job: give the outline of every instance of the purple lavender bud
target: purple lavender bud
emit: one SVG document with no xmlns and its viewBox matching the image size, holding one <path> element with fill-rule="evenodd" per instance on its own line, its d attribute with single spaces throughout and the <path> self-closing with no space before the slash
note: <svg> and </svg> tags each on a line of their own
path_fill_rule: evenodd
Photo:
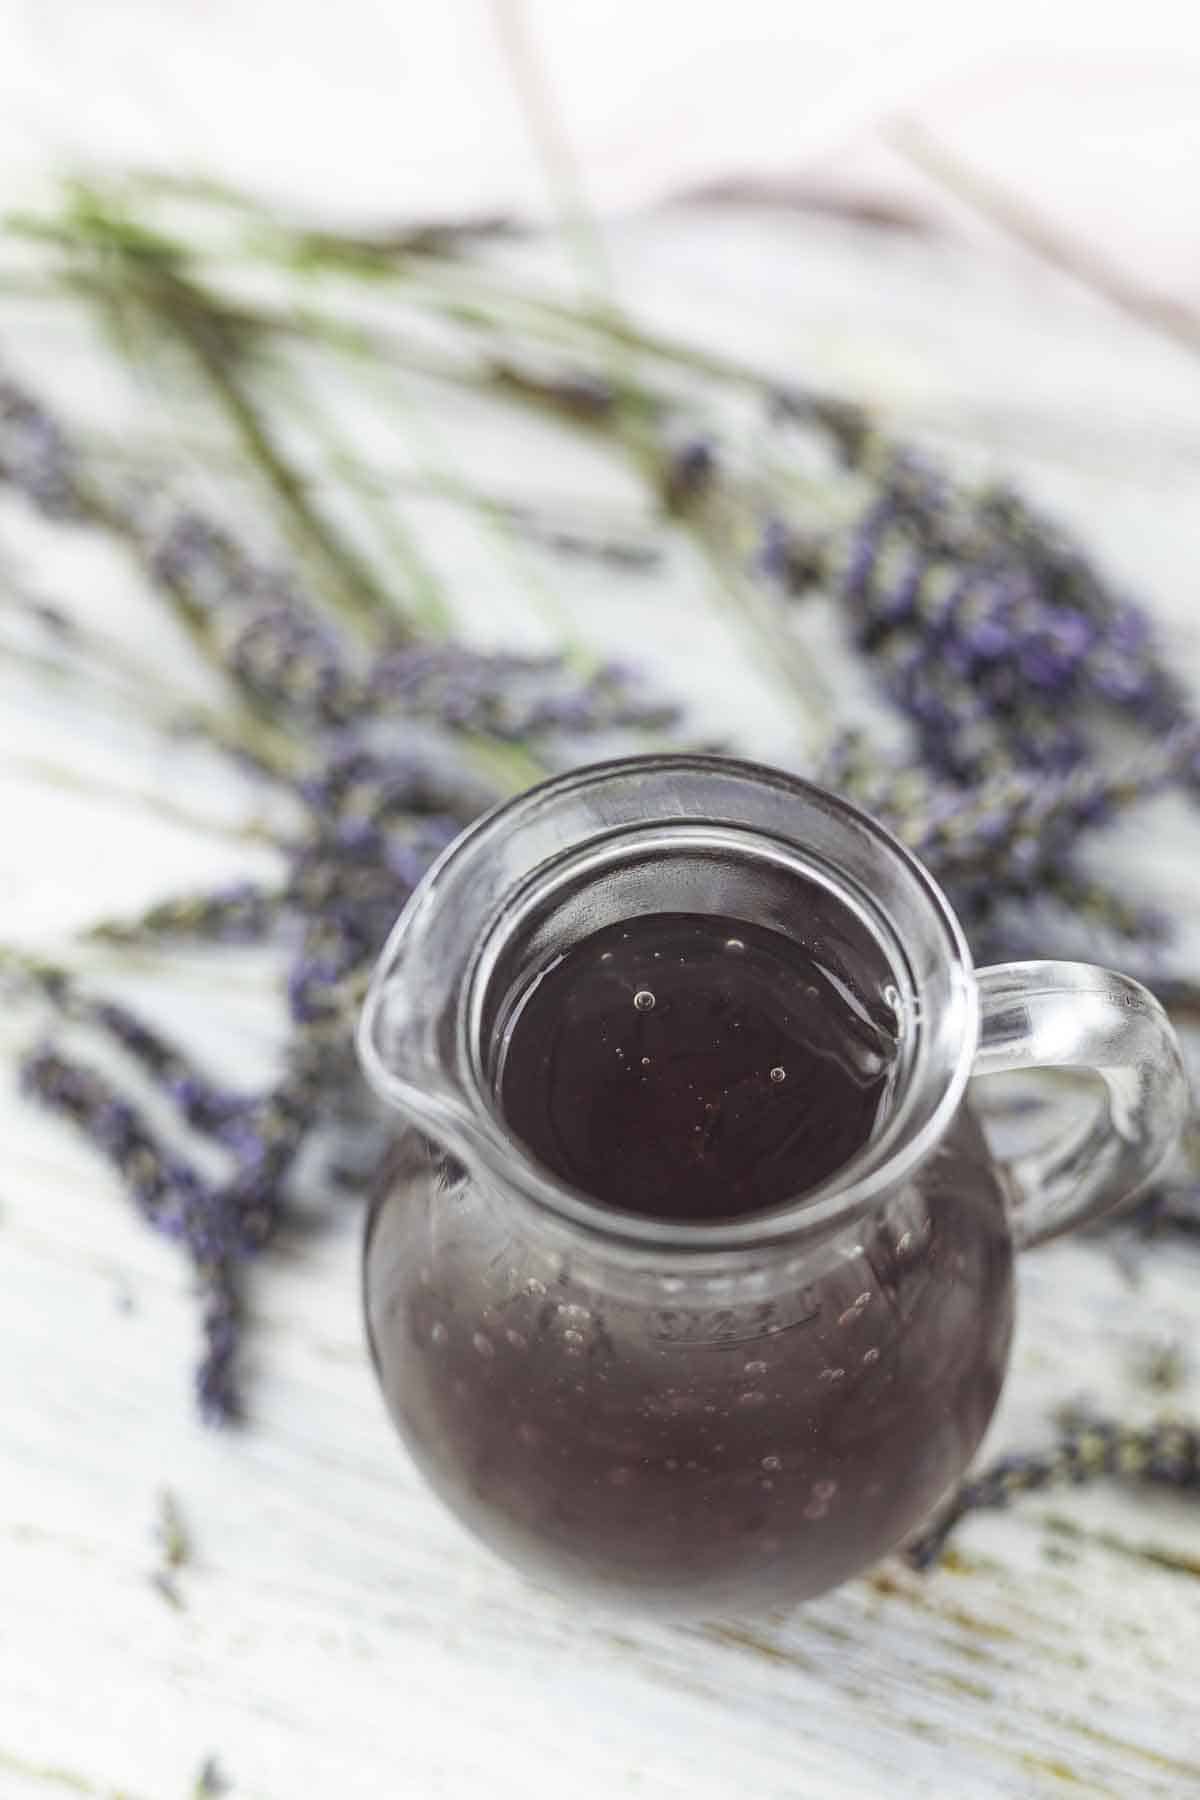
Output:
<svg viewBox="0 0 1200 1800">
<path fill-rule="evenodd" d="M 51 518 L 80 518 L 85 510 L 81 499 L 79 470 L 75 456 L 59 424 L 32 396 L 8 379 L 0 378 L 0 477 L 22 492 L 37 509 Z"/>
<path fill-rule="evenodd" d="M 152 520 L 141 521 L 148 572 L 155 581 L 183 595 L 201 611 L 210 612 L 246 602 L 246 569 L 227 534 L 208 517 L 190 508 L 170 512 L 162 524 Z"/>
<path fill-rule="evenodd" d="M 1006 1455 L 963 1483 L 932 1524 L 905 1551 L 911 1566 L 923 1571 L 937 1563 L 951 1532 L 972 1511 L 1003 1508 L 1020 1495 L 1058 1484 L 1078 1485 L 1097 1478 L 1118 1476 L 1192 1492 L 1200 1487 L 1200 1429 L 1171 1420 L 1144 1427 L 1127 1427 L 1099 1417 L 1082 1416 L 1065 1419 L 1065 1435 L 1051 1450 L 1034 1454 Z"/>
<path fill-rule="evenodd" d="M 891 504 L 884 499 L 867 510 L 849 536 L 841 558 L 840 572 L 836 572 L 836 585 L 846 599 L 853 602 L 862 602 L 886 532 L 894 517 Z"/>
<path fill-rule="evenodd" d="M 766 579 L 784 586 L 789 585 L 792 540 L 790 530 L 777 515 L 771 514 L 764 522 L 757 551 L 754 560 L 754 567 Z"/>
<path fill-rule="evenodd" d="M 222 1426 L 236 1422 L 242 1414 L 234 1378 L 234 1368 L 239 1336 L 239 1304 L 230 1269 L 224 1262 L 215 1262 L 205 1273 L 203 1279 L 203 1354 L 196 1376 L 196 1394 L 201 1415 L 207 1423 Z"/>
<path fill-rule="evenodd" d="M 166 1151 L 134 1105 L 119 1096 L 104 1077 L 85 1066 L 66 1059 L 47 1046 L 27 1057 L 22 1069 L 23 1089 L 50 1109 L 69 1119 L 97 1146 L 120 1173 L 135 1204 L 149 1222 L 166 1235 L 187 1241 L 194 1249 L 206 1230 L 206 1188 L 195 1170 L 178 1157 Z"/>
<path fill-rule="evenodd" d="M 225 652 L 231 674 L 253 697 L 275 710 L 323 723 L 340 723 L 352 716 L 360 700 L 360 686 L 348 670 L 337 638 L 332 630 L 290 604 L 258 609 L 240 623 Z"/>
<path fill-rule="evenodd" d="M 88 1004 L 84 1016 L 114 1040 L 143 1069 L 176 1106 L 187 1123 L 200 1132 L 222 1139 L 250 1103 L 247 1097 L 217 1085 L 195 1067 L 187 1056 L 124 1006 L 105 1001 Z"/>
<path fill-rule="evenodd" d="M 665 460 L 661 480 L 664 500 L 669 510 L 679 511 L 705 494 L 711 486 L 717 474 L 716 452 L 711 439 L 697 436 L 687 439 L 669 452 Z"/>
<path fill-rule="evenodd" d="M 802 594 L 819 583 L 828 571 L 828 546 L 816 534 L 793 531 L 773 512 L 764 522 L 751 569 L 765 581 L 770 581 L 789 594 Z"/>
<path fill-rule="evenodd" d="M 367 674 L 366 691 L 371 705 L 381 712 L 394 708 L 409 718 L 422 717 L 454 730 L 470 730 L 515 742 L 555 732 L 582 735 L 619 727 L 657 727 L 674 716 L 673 710 L 641 696 L 630 676 L 606 671 L 584 682 L 575 679 L 562 657 L 521 657 L 489 655 L 460 646 L 412 646 L 380 656 Z"/>
<path fill-rule="evenodd" d="M 130 922 L 109 921 L 93 929 L 92 936 L 122 942 L 135 942 L 143 939 L 176 937 L 230 944 L 256 944 L 266 938 L 278 920 L 279 896 L 259 884 L 242 881 L 205 893 L 177 896 L 149 907 L 140 918 Z"/>
</svg>

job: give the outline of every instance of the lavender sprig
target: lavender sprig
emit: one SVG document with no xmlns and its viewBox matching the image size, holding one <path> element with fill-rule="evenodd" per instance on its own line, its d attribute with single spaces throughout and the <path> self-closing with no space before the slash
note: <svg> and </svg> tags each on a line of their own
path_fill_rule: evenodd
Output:
<svg viewBox="0 0 1200 1800">
<path fill-rule="evenodd" d="M 636 674 L 618 663 L 606 663 L 585 679 L 573 678 L 565 658 L 484 654 L 453 645 L 412 647 L 379 657 L 368 674 L 364 698 L 369 709 L 437 720 L 442 725 L 521 743 L 555 733 L 582 735 L 616 729 L 663 729 L 678 720 L 678 708 L 644 697 Z"/>
<path fill-rule="evenodd" d="M 282 1209 L 284 1183 L 309 1133 L 322 1114 L 321 1094 L 328 1070 L 328 1054 L 318 1046 L 298 1057 L 282 1083 L 262 1097 L 242 1099 L 221 1111 L 215 1133 L 233 1155 L 233 1173 L 222 1181 L 205 1180 L 194 1166 L 160 1140 L 139 1107 L 97 1071 L 45 1045 L 26 1058 L 21 1075 L 26 1093 L 70 1122 L 112 1163 L 140 1214 L 156 1230 L 181 1246 L 192 1261 L 199 1285 L 204 1349 L 195 1379 L 201 1411 L 211 1421 L 224 1422 L 240 1416 L 235 1370 L 241 1314 L 240 1269 L 246 1257 L 262 1249 L 274 1232 Z M 124 1009 L 105 1007 L 92 1014 L 160 1080 L 182 1061 Z M 210 1091 L 199 1106 L 198 1128 L 213 1131 Z"/>
<path fill-rule="evenodd" d="M 87 1003 L 84 1017 L 118 1044 L 173 1103 L 191 1129 L 219 1140 L 237 1139 L 240 1123 L 250 1103 L 247 1097 L 215 1083 L 180 1048 L 155 1031 L 128 1008 L 108 1000 Z"/>
<path fill-rule="evenodd" d="M 40 512 L 55 520 L 77 519 L 85 514 L 77 458 L 57 420 L 28 392 L 11 380 L 0 376 L 0 478 L 20 490 Z"/>
<path fill-rule="evenodd" d="M 256 882 L 240 881 L 208 892 L 179 895 L 154 903 L 133 921 L 104 921 L 91 928 L 88 935 L 103 942 L 130 943 L 157 940 L 189 940 L 228 945 L 247 945 L 265 942 L 277 924 L 282 910 L 282 895 Z"/>
<path fill-rule="evenodd" d="M 186 1246 L 199 1265 L 224 1256 L 230 1246 L 226 1219 L 209 1204 L 205 1184 L 194 1167 L 164 1147 L 137 1107 L 122 1096 L 102 1074 L 43 1045 L 24 1061 L 21 1081 L 26 1092 L 50 1110 L 70 1120 L 115 1167 L 140 1213 L 154 1229 Z"/>
<path fill-rule="evenodd" d="M 1169 1420 L 1146 1427 L 1131 1427 L 1095 1417 L 1072 1426 L 1057 1446 L 1044 1453 L 1006 1455 L 961 1485 L 949 1503 L 922 1534 L 906 1547 L 906 1558 L 915 1569 L 928 1570 L 938 1562 L 955 1527 L 973 1511 L 1003 1509 L 1021 1495 L 1063 1485 L 1078 1485 L 1108 1476 L 1167 1487 L 1185 1493 L 1200 1493 L 1200 1428 Z"/>
<path fill-rule="evenodd" d="M 927 764 L 958 780 L 975 777 L 999 758 L 1055 773 L 1081 764 L 1089 747 L 1081 709 L 1107 707 L 1156 732 L 1188 722 L 1191 709 L 1163 665 L 1148 622 L 1138 608 L 1087 583 L 1081 599 L 1069 584 L 1050 582 L 1045 562 L 1020 562 L 1014 544 L 975 544 L 965 559 L 962 544 L 930 543 L 931 532 L 914 530 L 911 518 L 888 492 L 871 505 L 830 562 L 833 589 L 858 618 L 858 642 L 875 662 L 890 696 L 915 725 Z"/>
<path fill-rule="evenodd" d="M 345 636 L 289 572 L 258 560 L 211 516 L 156 495 L 107 495 L 101 519 L 134 546 L 153 582 L 170 595 L 248 702 L 277 720 L 335 731 L 373 716 L 436 720 L 441 727 L 522 743 L 549 735 L 584 735 L 615 730 L 661 730 L 676 721 L 679 709 L 646 695 L 635 672 L 611 663 L 579 678 L 560 654 L 534 657 L 484 653 L 453 643 L 384 649 L 369 660 L 361 645 Z M 45 408 L 10 382 L 0 383 L 0 477 L 17 484 L 40 509 L 61 517 L 97 517 L 98 493 L 81 487 L 80 462 L 61 426 Z M 14 421 L 6 456 L 5 418 Z"/>
<path fill-rule="evenodd" d="M 1163 789 L 1191 766 L 1198 737 L 1191 728 L 1177 732 L 1113 771 L 1091 764 L 1051 778 L 1017 770 L 992 776 L 968 790 L 919 768 L 894 771 L 855 737 L 840 739 L 827 757 L 819 775 L 891 827 L 949 887 L 967 922 L 977 925 L 1008 899 L 1028 900 L 1048 883 L 1066 896 L 1085 895 L 1095 904 L 1095 895 L 1074 873 L 1069 859 L 1085 835 L 1104 826 L 1130 805 Z"/>
</svg>

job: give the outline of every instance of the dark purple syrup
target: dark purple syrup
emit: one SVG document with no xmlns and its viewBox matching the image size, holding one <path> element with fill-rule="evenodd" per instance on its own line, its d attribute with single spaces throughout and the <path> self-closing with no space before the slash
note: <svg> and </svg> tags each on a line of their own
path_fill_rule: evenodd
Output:
<svg viewBox="0 0 1200 1800">
<path fill-rule="evenodd" d="M 499 1082 L 500 1105 L 509 1127 L 545 1165 L 576 1188 L 621 1210 L 661 1219 L 704 1221 L 731 1217 L 775 1206 L 815 1187 L 852 1159 L 870 1139 L 878 1121 L 896 1049 L 879 1002 L 872 1007 L 803 946 L 767 927 L 708 915 L 653 914 L 610 925 L 573 946 L 532 985 L 508 1029 Z"/>
<path fill-rule="evenodd" d="M 818 1592 L 888 1551 L 921 1520 L 962 1470 L 987 1425 L 1003 1377 L 1011 1320 L 1011 1251 L 1002 1193 L 982 1131 L 965 1103 L 917 1170 L 882 1195 L 876 1208 L 802 1244 L 786 1240 L 699 1259 L 651 1244 L 632 1257 L 602 1232 L 546 1219 L 494 1170 L 482 1181 L 413 1132 L 403 1134 L 371 1216 L 364 1288 L 372 1352 L 387 1401 L 418 1463 L 449 1504 L 490 1544 L 541 1577 L 673 1614 L 780 1602 Z M 792 896 L 796 940 L 762 926 L 681 912 L 634 917 L 578 940 L 498 1008 L 496 1092 L 511 1133 L 514 1179 L 526 1147 L 572 1185 L 615 1208 L 670 1222 L 738 1217 L 791 1200 L 848 1164 L 889 1114 L 889 1083 L 900 1067 L 886 965 L 855 920 L 818 891 Z"/>
</svg>

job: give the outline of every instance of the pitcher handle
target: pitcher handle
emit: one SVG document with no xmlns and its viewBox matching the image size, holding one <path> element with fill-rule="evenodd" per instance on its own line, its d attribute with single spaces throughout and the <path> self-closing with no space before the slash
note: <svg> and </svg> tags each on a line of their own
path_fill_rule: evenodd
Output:
<svg viewBox="0 0 1200 1800">
<path fill-rule="evenodd" d="M 1101 967 L 1075 962 L 1031 961 L 985 967 L 977 972 L 981 1009 L 981 1035 L 973 1076 L 1034 1068 L 1080 1069 L 1098 1076 L 1104 1089 L 1097 1110 L 1048 1146 L 1014 1157 L 1005 1165 L 1011 1178 L 1011 1221 L 1015 1241 L 1022 1247 L 1039 1243 L 1107 1213 L 1147 1181 L 1173 1146 L 1188 1109 L 1188 1086 L 1176 1033 L 1159 1002 L 1137 981 Z"/>
</svg>

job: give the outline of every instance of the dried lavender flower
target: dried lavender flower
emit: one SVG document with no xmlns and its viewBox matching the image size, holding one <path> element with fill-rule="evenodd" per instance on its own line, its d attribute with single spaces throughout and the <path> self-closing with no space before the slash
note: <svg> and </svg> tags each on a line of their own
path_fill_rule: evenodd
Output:
<svg viewBox="0 0 1200 1800">
<path fill-rule="evenodd" d="M 677 708 L 645 697 L 637 674 L 619 664 L 604 664 L 590 675 L 578 678 L 561 655 L 525 656 L 477 652 L 457 644 L 409 646 L 379 657 L 366 677 L 365 705 L 381 713 L 398 712 L 407 717 L 435 720 L 440 725 L 515 742 L 534 740 L 552 733 L 581 736 L 613 729 L 660 729 L 677 719 Z"/>
<path fill-rule="evenodd" d="M 715 446 L 711 438 L 703 435 L 694 435 L 686 438 L 666 453 L 659 479 L 664 503 L 669 512 L 681 512 L 709 491 L 717 476 L 718 466 Z"/>
<path fill-rule="evenodd" d="M 269 936 L 279 920 L 283 895 L 255 882 L 240 881 L 206 893 L 180 895 L 153 904 L 138 918 L 131 921 L 106 921 L 91 928 L 89 936 L 109 942 L 137 942 L 145 940 L 175 938 L 232 945 L 261 943 Z"/>
<path fill-rule="evenodd" d="M 195 1377 L 196 1396 L 201 1417 L 205 1422 L 219 1426 L 236 1422 L 241 1416 L 241 1405 L 234 1372 L 241 1319 L 240 1300 L 233 1271 L 226 1260 L 205 1265 L 200 1272 L 202 1311 L 203 1353 Z"/>
<path fill-rule="evenodd" d="M 131 1010 L 113 1001 L 87 1002 L 82 1016 L 116 1042 L 172 1101 L 187 1124 L 199 1133 L 227 1139 L 250 1104 L 248 1097 L 217 1084 L 178 1047 L 150 1027 Z"/>
<path fill-rule="evenodd" d="M 215 1756 L 207 1756 L 200 1767 L 192 1791 L 191 1800 L 215 1800 L 229 1791 L 230 1784 Z"/>
<path fill-rule="evenodd" d="M 353 718 L 363 702 L 362 686 L 348 666 L 345 646 L 333 629 L 294 603 L 281 602 L 258 607 L 239 619 L 230 633 L 218 632 L 226 667 L 244 693 L 273 712 L 286 712 L 299 720 L 336 728 Z"/>
<path fill-rule="evenodd" d="M 239 1409 L 234 1377 L 240 1315 L 239 1265 L 268 1241 L 280 1215 L 283 1182 L 321 1108 L 317 1101 L 329 1058 L 319 1052 L 296 1055 L 288 1075 L 278 1087 L 223 1119 L 222 1136 L 234 1159 L 234 1173 L 224 1181 L 205 1181 L 191 1164 L 163 1144 L 135 1103 L 120 1093 L 104 1075 L 45 1046 L 26 1059 L 22 1073 L 25 1091 L 51 1110 L 70 1120 L 116 1168 L 132 1201 L 150 1225 L 181 1245 L 195 1265 L 200 1290 L 204 1349 L 197 1375 L 197 1391 L 203 1415 L 216 1423 L 237 1417 Z"/>
<path fill-rule="evenodd" d="M 1058 1485 L 1077 1485 L 1103 1477 L 1115 1477 L 1165 1486 L 1183 1492 L 1200 1493 L 1200 1431 L 1194 1426 L 1168 1420 L 1146 1427 L 1130 1427 L 1097 1417 L 1070 1423 L 1059 1444 L 1046 1453 L 1006 1455 L 963 1483 L 931 1525 L 905 1550 L 912 1567 L 926 1571 L 938 1562 L 954 1529 L 971 1511 L 1004 1509 L 1020 1495 Z"/>
<path fill-rule="evenodd" d="M 40 512 L 53 519 L 79 518 L 86 510 L 82 502 L 79 471 L 76 458 L 58 422 L 31 394 L 7 377 L 0 377 L 0 478 L 20 490 Z"/>
<path fill-rule="evenodd" d="M 1094 753 L 1094 725 L 1106 712 L 1153 736 L 1189 726 L 1195 706 L 1172 673 L 1147 614 L 1104 577 L 1065 529 L 998 484 L 974 490 L 952 479 L 933 458 L 891 439 L 862 415 L 804 395 L 772 396 L 771 414 L 830 442 L 868 497 L 840 510 L 833 525 L 810 500 L 806 516 L 791 517 L 773 498 L 760 527 L 755 567 L 783 595 L 797 596 L 821 585 L 845 606 L 859 648 L 872 660 L 885 691 L 914 728 L 922 763 L 943 778 L 965 783 L 1014 764 L 1055 774 L 1080 766 Z M 1199 754 L 1180 776 L 1200 780 Z"/>
<path fill-rule="evenodd" d="M 1159 730 L 1185 722 L 1190 714 L 1162 666 L 1146 621 L 1128 602 L 1085 613 L 1047 594 L 1030 568 L 995 558 L 971 562 L 928 547 L 890 497 L 874 502 L 829 562 L 834 591 L 858 616 L 858 641 L 875 662 L 889 695 L 912 722 L 929 765 L 959 779 L 974 777 L 1000 754 L 1031 767 L 1062 771 L 1081 762 L 1089 747 L 1081 716 L 1063 716 L 1064 701 L 1075 710 L 1106 705 Z"/>
<path fill-rule="evenodd" d="M 133 1201 L 146 1220 L 165 1235 L 186 1243 L 198 1261 L 224 1247 L 219 1233 L 214 1234 L 205 1198 L 204 1184 L 194 1168 L 165 1149 L 138 1109 L 123 1097 L 103 1075 L 44 1046 L 28 1056 L 22 1067 L 22 1086 L 30 1096 L 75 1124 L 118 1170 Z"/>
<path fill-rule="evenodd" d="M 1067 885 L 1070 854 L 1083 836 L 1109 822 L 1117 813 L 1145 796 L 1160 791 L 1188 767 L 1195 753 L 1196 733 L 1190 729 L 1174 733 L 1115 771 L 1091 765 L 1049 778 L 1018 770 L 991 776 L 969 790 L 921 769 L 892 770 L 858 741 L 842 741 L 824 764 L 820 776 L 891 827 L 948 885 L 969 923 L 991 911 L 1003 900 L 1037 893 L 1049 871 Z"/>
</svg>

